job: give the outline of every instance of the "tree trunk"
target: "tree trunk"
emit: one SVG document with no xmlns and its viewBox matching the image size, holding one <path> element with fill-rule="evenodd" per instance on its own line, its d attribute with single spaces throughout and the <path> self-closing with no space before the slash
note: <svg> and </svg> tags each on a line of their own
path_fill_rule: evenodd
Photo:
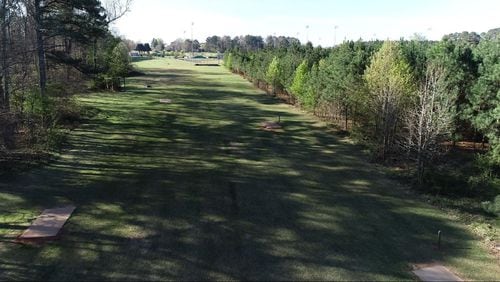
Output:
<svg viewBox="0 0 500 282">
<path fill-rule="evenodd" d="M 417 167 L 418 165 L 417 177 L 419 185 L 422 186 L 424 181 L 424 170 L 425 168 L 423 159 L 421 155 L 421 152 L 419 152 L 418 159 L 417 163 L 418 163 Z"/>
<path fill-rule="evenodd" d="M 473 142 L 473 151 L 476 152 L 477 152 L 476 143 L 478 133 L 476 128 L 474 131 Z"/>
<path fill-rule="evenodd" d="M 349 107 L 345 106 L 345 131 L 348 131 L 348 108 Z"/>
<path fill-rule="evenodd" d="M 3 0 L 0 9 L 0 18 L 1 32 L 0 36 L 1 36 L 0 40 L 1 44 L 1 60 L 0 64 L 1 68 L 1 72 L 0 81 L 3 83 L 0 87 L 2 91 L 3 104 L 3 108 L 8 110 L 10 105 L 9 98 L 9 71 L 7 53 L 7 40 L 8 42 L 7 33 L 7 0 Z"/>
<path fill-rule="evenodd" d="M 36 43 L 38 59 L 39 83 L 40 93 L 43 97 L 46 91 L 47 75 L 46 70 L 46 66 L 45 49 L 43 36 L 42 31 L 42 13 L 41 0 L 34 0 L 34 14 L 36 37 Z"/>
<path fill-rule="evenodd" d="M 97 39 L 94 38 L 93 43 L 93 73 L 95 79 L 97 72 Z"/>
</svg>

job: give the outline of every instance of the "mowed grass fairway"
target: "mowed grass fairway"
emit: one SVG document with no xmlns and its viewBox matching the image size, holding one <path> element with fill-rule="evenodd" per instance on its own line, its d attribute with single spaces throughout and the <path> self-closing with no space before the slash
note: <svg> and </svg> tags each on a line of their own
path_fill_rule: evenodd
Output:
<svg viewBox="0 0 500 282">
<path fill-rule="evenodd" d="M 129 79 L 127 93 L 81 95 L 79 99 L 83 104 L 97 108 L 99 113 L 71 133 L 63 153 L 49 165 L 0 179 L 0 279 L 45 280 L 163 280 L 167 279 L 316 280 L 412 280 L 410 264 L 439 261 L 465 279 L 500 280 L 499 263 L 465 227 L 443 212 L 413 199 L 378 167 L 369 163 L 360 148 L 336 136 L 314 118 L 263 94 L 242 78 L 220 67 L 195 67 L 188 63 L 166 59 L 136 63 L 146 75 Z M 10 243 L 43 209 L 68 203 L 76 205 L 77 209 L 65 227 L 60 240 L 35 247 Z M 259 129 L 260 122 L 277 119 L 279 114 L 284 125 L 283 132 L 269 132 Z M 438 229 L 443 231 L 443 251 L 434 248 Z M 158 103 L 163 98 L 172 100 L 172 104 Z"/>
</svg>

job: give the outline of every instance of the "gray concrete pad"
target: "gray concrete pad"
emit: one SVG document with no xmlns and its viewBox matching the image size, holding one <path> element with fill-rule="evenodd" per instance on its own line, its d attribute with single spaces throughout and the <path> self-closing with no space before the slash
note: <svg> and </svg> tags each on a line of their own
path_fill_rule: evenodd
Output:
<svg viewBox="0 0 500 282">
<path fill-rule="evenodd" d="M 449 270 L 445 267 L 441 265 L 432 265 L 434 266 L 429 266 L 418 269 L 413 271 L 414 274 L 422 281 L 464 281 Z"/>
<path fill-rule="evenodd" d="M 172 103 L 172 100 L 170 99 L 161 99 L 159 100 L 161 104 L 162 103 L 168 104 Z"/>
<path fill-rule="evenodd" d="M 41 215 L 37 217 L 37 218 L 27 230 L 26 230 L 17 238 L 21 240 L 40 239 L 44 239 L 56 237 L 59 233 L 61 229 L 69 218 L 75 209 L 74 205 L 61 208 L 49 209 L 44 210 Z"/>
<path fill-rule="evenodd" d="M 265 129 L 270 129 L 268 130 L 277 129 L 281 129 L 282 127 L 279 123 L 270 121 L 265 121 L 267 122 L 264 122 L 260 125 Z"/>
</svg>

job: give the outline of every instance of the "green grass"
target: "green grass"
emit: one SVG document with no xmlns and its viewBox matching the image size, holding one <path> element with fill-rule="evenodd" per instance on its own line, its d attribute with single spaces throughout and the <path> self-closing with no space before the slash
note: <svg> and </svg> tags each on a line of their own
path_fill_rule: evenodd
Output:
<svg viewBox="0 0 500 282">
<path fill-rule="evenodd" d="M 218 67 L 195 67 L 188 63 L 166 59 L 137 62 L 137 66 L 147 75 L 130 79 L 128 91 L 123 93 L 82 95 L 79 99 L 84 105 L 97 108 L 99 113 L 69 135 L 65 149 L 58 159 L 43 167 L 0 179 L 0 280 L 88 280 L 221 279 L 396 280 L 411 279 L 410 264 L 439 261 L 467 279 L 500 280 L 499 263 L 466 227 L 447 214 L 412 198 L 399 184 L 389 179 L 381 168 L 369 163 L 362 150 L 345 139 L 337 138 L 324 124 L 292 107 L 283 104 L 255 89 L 245 80 Z M 61 239 L 41 246 L 27 246 L 10 243 L 11 239 L 22 231 L 42 209 L 68 203 L 74 203 L 78 208 L 64 229 Z M 258 123 L 281 116 L 285 130 L 279 134 L 260 130 Z M 437 230 L 442 230 L 444 242 L 441 252 L 434 248 Z M 172 98 L 173 104 L 159 104 L 159 98 Z"/>
</svg>

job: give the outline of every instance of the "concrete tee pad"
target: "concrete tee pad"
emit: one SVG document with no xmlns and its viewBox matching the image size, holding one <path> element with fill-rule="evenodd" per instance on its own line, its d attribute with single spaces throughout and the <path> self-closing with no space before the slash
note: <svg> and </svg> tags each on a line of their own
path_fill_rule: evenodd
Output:
<svg viewBox="0 0 500 282">
<path fill-rule="evenodd" d="M 159 102 L 162 103 L 167 104 L 172 103 L 172 100 L 170 99 L 160 99 Z"/>
<path fill-rule="evenodd" d="M 281 129 L 282 127 L 279 123 L 268 121 L 261 123 L 261 127 L 265 129 L 273 130 L 274 129 Z"/>
<path fill-rule="evenodd" d="M 449 270 L 445 267 L 441 265 L 433 265 L 435 266 L 431 266 L 425 267 L 412 271 L 421 281 L 464 281 Z"/>
<path fill-rule="evenodd" d="M 61 229 L 69 218 L 75 209 L 74 205 L 61 208 L 47 209 L 43 211 L 41 215 L 37 217 L 37 218 L 28 229 L 25 230 L 18 238 L 19 240 L 42 239 L 48 239 L 56 237 L 59 233 Z"/>
</svg>

